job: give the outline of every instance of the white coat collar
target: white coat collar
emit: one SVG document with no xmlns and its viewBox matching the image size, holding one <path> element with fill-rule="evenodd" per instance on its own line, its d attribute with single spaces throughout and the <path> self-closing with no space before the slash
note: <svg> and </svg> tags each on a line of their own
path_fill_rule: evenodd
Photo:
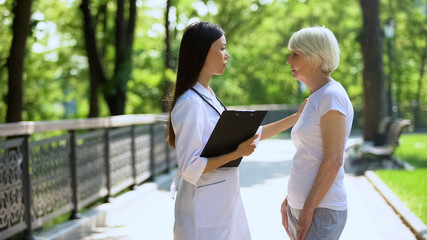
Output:
<svg viewBox="0 0 427 240">
<path fill-rule="evenodd" d="M 205 99 L 209 103 L 213 106 L 220 115 L 223 110 L 226 110 L 220 103 L 212 89 L 209 86 L 209 90 L 204 87 L 200 82 L 197 82 L 193 87 L 196 91 L 200 93 Z"/>
<path fill-rule="evenodd" d="M 199 82 L 198 82 L 192 87 L 202 95 L 208 99 L 209 99 L 212 103 L 214 98 L 215 100 L 215 95 L 211 88 L 211 92 L 207 89 Z"/>
</svg>

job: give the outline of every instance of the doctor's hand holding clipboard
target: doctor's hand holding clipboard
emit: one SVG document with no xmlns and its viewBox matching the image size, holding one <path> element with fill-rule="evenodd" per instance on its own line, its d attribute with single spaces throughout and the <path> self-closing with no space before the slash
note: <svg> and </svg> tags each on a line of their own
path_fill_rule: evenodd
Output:
<svg viewBox="0 0 427 240">
<path fill-rule="evenodd" d="M 212 157 L 219 156 L 236 151 L 238 152 L 245 149 L 245 143 L 250 143 L 250 146 L 256 147 L 256 145 L 259 141 L 258 137 L 257 130 L 261 130 L 259 127 L 265 116 L 268 111 L 223 111 L 204 148 L 201 154 L 202 157 L 210 158 Z M 238 167 L 241 161 L 243 156 L 249 156 L 246 154 L 224 164 L 218 161 L 218 164 L 223 164 L 216 167 Z M 249 155 L 254 151 L 250 151 Z"/>
<path fill-rule="evenodd" d="M 237 167 L 220 167 L 230 162 L 251 154 L 255 149 L 257 140 L 268 138 L 293 126 L 298 119 L 300 112 L 271 124 L 258 128 L 255 134 L 244 139 L 235 148 L 227 152 L 207 157 L 203 157 L 202 153 L 222 114 L 227 109 L 209 86 L 213 75 L 222 75 L 226 69 L 229 56 L 226 50 L 226 39 L 223 30 L 217 25 L 206 22 L 197 22 L 189 25 L 184 32 L 180 46 L 176 84 L 170 113 L 168 141 L 171 146 L 176 149 L 178 169 L 171 186 L 171 192 L 174 197 L 176 191 L 174 235 L 174 240 L 215 240 L 222 239 L 245 240 L 251 239 L 250 232 L 240 194 L 239 172 Z"/>
</svg>

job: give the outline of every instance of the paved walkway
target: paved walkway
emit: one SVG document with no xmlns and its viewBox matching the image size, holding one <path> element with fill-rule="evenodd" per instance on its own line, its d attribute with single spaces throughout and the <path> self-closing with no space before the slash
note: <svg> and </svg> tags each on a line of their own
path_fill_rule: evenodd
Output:
<svg viewBox="0 0 427 240">
<path fill-rule="evenodd" d="M 65 234 L 46 232 L 39 234 L 37 239 L 73 239 L 94 240 L 99 239 L 108 240 L 112 239 L 125 240 L 173 240 L 174 202 L 170 197 L 168 190 L 172 174 L 160 178 L 154 183 L 148 183 L 113 200 L 114 201 L 101 207 L 96 211 L 104 209 L 106 213 L 97 219 L 99 223 L 89 220 L 94 218 L 87 217 L 86 223 L 77 227 L 71 225 L 62 230 Z M 278 240 L 289 239 L 281 225 L 280 206 L 286 194 L 289 172 L 292 164 L 291 160 L 295 150 L 290 140 L 268 140 L 261 142 L 254 154 L 244 159 L 240 167 L 241 192 L 253 240 Z M 358 240 L 362 239 L 377 240 L 408 240 L 417 239 L 368 181 L 364 176 L 357 177 L 347 174 L 345 179 L 348 195 L 349 210 L 347 223 L 341 238 L 345 240 Z M 359 140 L 351 139 L 350 143 Z"/>
</svg>

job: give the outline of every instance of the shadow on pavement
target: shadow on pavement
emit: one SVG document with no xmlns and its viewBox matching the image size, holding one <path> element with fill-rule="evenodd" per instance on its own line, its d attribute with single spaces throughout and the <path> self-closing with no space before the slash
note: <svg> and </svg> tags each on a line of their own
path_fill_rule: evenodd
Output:
<svg viewBox="0 0 427 240">
<path fill-rule="evenodd" d="M 250 187 L 255 185 L 264 183 L 268 179 L 284 177 L 289 175 L 292 165 L 292 161 L 288 160 L 289 161 L 267 162 L 254 162 L 250 161 L 240 165 L 240 187 Z"/>
</svg>

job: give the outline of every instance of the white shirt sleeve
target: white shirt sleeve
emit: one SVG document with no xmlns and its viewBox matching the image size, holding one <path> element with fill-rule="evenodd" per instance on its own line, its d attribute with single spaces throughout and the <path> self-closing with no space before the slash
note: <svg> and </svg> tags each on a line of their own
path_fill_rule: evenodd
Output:
<svg viewBox="0 0 427 240">
<path fill-rule="evenodd" d="M 195 186 L 196 184 L 203 173 L 207 163 L 207 158 L 203 157 L 199 157 L 204 147 L 203 144 L 202 139 L 204 132 L 204 121 L 205 121 L 201 104 L 197 101 L 189 99 L 183 99 L 177 102 L 172 112 L 172 123 L 175 134 L 175 145 L 176 149 L 178 166 L 181 170 L 182 178 Z"/>
<path fill-rule="evenodd" d="M 338 92 L 329 92 L 325 94 L 324 94 L 319 104 L 319 113 L 321 117 L 331 110 L 339 111 L 340 112 L 344 115 L 346 115 L 345 100 Z"/>
<path fill-rule="evenodd" d="M 256 134 L 258 134 L 258 136 L 254 141 L 255 145 L 258 146 L 258 145 L 261 140 L 262 130 L 262 126 L 260 126 L 257 131 Z"/>
</svg>

